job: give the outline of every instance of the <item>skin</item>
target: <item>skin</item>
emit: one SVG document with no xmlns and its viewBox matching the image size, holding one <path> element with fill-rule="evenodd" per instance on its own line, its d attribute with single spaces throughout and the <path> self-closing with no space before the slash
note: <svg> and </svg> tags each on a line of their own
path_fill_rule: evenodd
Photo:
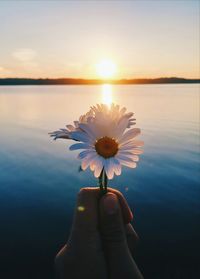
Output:
<svg viewBox="0 0 200 279">
<path fill-rule="evenodd" d="M 82 188 L 79 193 L 77 199 L 77 205 L 75 210 L 73 223 L 70 236 L 68 242 L 60 251 L 55 258 L 56 274 L 58 279 L 118 279 L 141 279 L 143 278 L 133 258 L 134 252 L 138 239 L 137 235 L 130 223 L 133 217 L 132 213 L 124 197 L 119 191 L 109 188 L 107 193 L 102 196 L 98 188 Z"/>
</svg>

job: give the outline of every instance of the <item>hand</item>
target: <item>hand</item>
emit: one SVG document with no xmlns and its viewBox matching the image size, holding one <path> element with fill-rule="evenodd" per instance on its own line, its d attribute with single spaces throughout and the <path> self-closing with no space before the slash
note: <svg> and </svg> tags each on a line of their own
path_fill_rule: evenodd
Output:
<svg viewBox="0 0 200 279">
<path fill-rule="evenodd" d="M 118 191 L 108 187 L 108 192 L 100 198 L 100 193 L 99 188 L 84 188 L 79 191 L 77 202 L 77 206 L 75 211 L 71 234 L 67 243 L 57 255 L 55 259 L 57 278 L 62 279 L 141 279 L 143 278 L 132 257 L 138 237 L 130 223 L 132 219 L 132 214 L 122 194 Z"/>
</svg>

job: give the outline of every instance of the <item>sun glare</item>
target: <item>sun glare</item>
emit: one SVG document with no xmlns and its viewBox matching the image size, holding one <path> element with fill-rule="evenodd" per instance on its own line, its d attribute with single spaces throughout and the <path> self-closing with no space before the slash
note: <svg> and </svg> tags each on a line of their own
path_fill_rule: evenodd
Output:
<svg viewBox="0 0 200 279">
<path fill-rule="evenodd" d="M 96 65 L 96 67 L 97 75 L 101 78 L 106 79 L 111 78 L 115 75 L 117 68 L 115 63 L 114 63 L 110 60 L 104 59 L 106 60 L 103 60 Z"/>
</svg>

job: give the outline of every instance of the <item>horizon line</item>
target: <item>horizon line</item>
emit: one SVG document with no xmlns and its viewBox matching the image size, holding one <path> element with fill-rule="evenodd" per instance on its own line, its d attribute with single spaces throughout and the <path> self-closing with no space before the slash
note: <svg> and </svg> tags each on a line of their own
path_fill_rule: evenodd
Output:
<svg viewBox="0 0 200 279">
<path fill-rule="evenodd" d="M 143 84 L 155 84 L 176 83 L 200 83 L 200 78 L 194 78 L 172 77 L 168 77 L 148 78 L 132 78 L 110 79 L 105 79 L 93 78 L 89 79 L 83 78 L 72 78 L 68 77 L 62 78 L 31 78 L 25 77 L 21 78 L 19 77 L 13 78 L 6 77 L 8 78 L 0 78 L 0 85 L 71 85 L 88 85 L 109 84 Z"/>
<path fill-rule="evenodd" d="M 20 77 L 17 76 L 13 77 L 5 76 L 7 77 L 0 77 L 0 79 L 34 79 L 73 79 L 90 80 L 132 80 L 137 79 L 135 80 L 142 79 L 153 79 L 168 78 L 172 78 L 189 79 L 200 79 L 200 75 L 198 78 L 194 77 L 186 77 L 182 76 L 170 75 L 171 76 L 166 76 L 148 77 L 130 77 L 112 78 L 103 78 L 93 77 L 89 78 L 79 77 L 70 77 L 72 76 L 64 77 L 65 76 L 57 77 L 47 77 L 49 76 L 43 77 L 28 77 L 24 76 Z"/>
</svg>

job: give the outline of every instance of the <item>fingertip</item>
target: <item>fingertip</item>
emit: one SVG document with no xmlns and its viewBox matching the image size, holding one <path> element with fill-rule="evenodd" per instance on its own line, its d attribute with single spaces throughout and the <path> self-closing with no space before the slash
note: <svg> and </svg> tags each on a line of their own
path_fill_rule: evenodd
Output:
<svg viewBox="0 0 200 279">
<path fill-rule="evenodd" d="M 98 217 L 98 201 L 99 189 L 94 187 L 85 187 L 80 189 L 78 194 L 77 196 L 77 200 L 74 217 L 73 228 L 86 231 L 91 228 L 97 229 Z"/>
<path fill-rule="evenodd" d="M 110 192 L 116 195 L 117 195 L 121 208 L 123 219 L 125 224 L 129 224 L 133 219 L 133 214 L 125 198 L 121 192 L 115 189 L 109 187 L 108 190 Z"/>
<path fill-rule="evenodd" d="M 79 194 L 84 194 L 90 192 L 95 192 L 100 188 L 96 187 L 88 187 L 90 186 L 81 188 L 80 189 L 78 193 Z"/>
<path fill-rule="evenodd" d="M 119 203 L 117 195 L 116 195 L 113 193 L 109 192 L 107 193 L 101 198 L 100 202 L 100 206 L 107 214 L 111 215 L 115 213 L 117 212 L 115 211 L 117 211 L 119 207 Z"/>
</svg>

